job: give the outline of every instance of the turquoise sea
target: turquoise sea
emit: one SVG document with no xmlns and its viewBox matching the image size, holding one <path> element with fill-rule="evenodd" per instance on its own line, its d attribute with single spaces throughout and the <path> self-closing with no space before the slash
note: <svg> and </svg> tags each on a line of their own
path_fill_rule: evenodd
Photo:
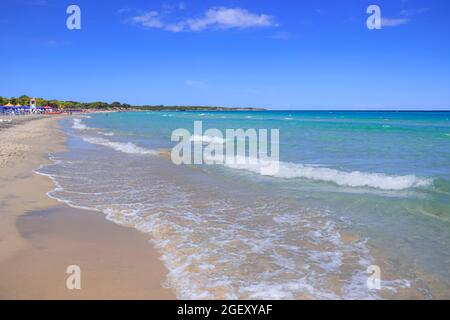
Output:
<svg viewBox="0 0 450 320">
<path fill-rule="evenodd" d="M 338 112 L 272 111 L 181 112 L 137 112 L 82 115 L 62 121 L 63 130 L 68 134 L 68 152 L 50 155 L 54 164 L 38 169 L 40 173 L 50 176 L 57 186 L 49 195 L 73 206 L 98 210 L 114 222 L 136 228 L 148 234 L 169 271 L 164 285 L 173 289 L 179 298 L 328 299 L 450 298 L 450 112 Z M 170 138 L 173 130 L 183 128 L 192 132 L 196 120 L 202 120 L 204 129 L 280 129 L 280 171 L 272 175 L 262 175 L 250 168 L 235 168 L 222 165 L 174 165 L 166 155 L 175 144 Z M 381 286 L 379 290 L 367 287 L 368 267 L 373 265 L 381 267 Z"/>
</svg>

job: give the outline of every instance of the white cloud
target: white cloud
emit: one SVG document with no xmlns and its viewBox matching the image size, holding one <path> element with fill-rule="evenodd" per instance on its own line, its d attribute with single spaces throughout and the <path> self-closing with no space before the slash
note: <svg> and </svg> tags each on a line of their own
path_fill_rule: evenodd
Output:
<svg viewBox="0 0 450 320">
<path fill-rule="evenodd" d="M 172 32 L 181 32 L 183 31 L 185 27 L 183 23 L 175 23 L 173 24 L 166 24 L 164 27 L 165 30 Z"/>
<path fill-rule="evenodd" d="M 140 24 L 145 27 L 152 28 L 162 28 L 164 27 L 164 23 L 160 20 L 158 12 L 154 11 L 150 11 L 140 16 L 135 16 L 130 19 L 132 23 L 136 24 Z"/>
<path fill-rule="evenodd" d="M 382 26 L 385 27 L 395 27 L 403 25 L 410 23 L 413 17 L 423 14 L 429 11 L 429 8 L 425 8 L 405 9 L 401 10 L 400 13 L 401 18 L 382 18 Z"/>
<path fill-rule="evenodd" d="M 214 7 L 207 10 L 201 18 L 189 18 L 172 23 L 164 22 L 159 13 L 155 11 L 151 11 L 144 14 L 132 17 L 130 20 L 133 24 L 139 24 L 148 28 L 158 28 L 173 32 L 191 31 L 194 32 L 202 31 L 209 28 L 229 29 L 234 28 L 243 29 L 247 28 L 264 27 L 276 26 L 273 17 L 265 14 L 258 14 L 252 13 L 247 10 L 239 8 Z"/>
<path fill-rule="evenodd" d="M 203 30 L 211 26 L 215 26 L 226 29 L 231 28 L 265 27 L 274 25 L 272 16 L 262 14 L 254 14 L 244 9 L 236 8 L 231 8 L 219 7 L 217 8 L 212 8 L 206 11 L 204 17 L 197 19 L 188 19 L 186 23 L 189 29 L 193 31 L 198 31 Z"/>
<path fill-rule="evenodd" d="M 402 25 L 404 25 L 410 22 L 410 19 L 404 18 L 382 18 L 381 21 L 383 27 L 394 27 Z"/>
<path fill-rule="evenodd" d="M 164 2 L 161 7 L 161 13 L 164 14 L 169 14 L 175 11 L 179 10 L 183 10 L 187 7 L 186 6 L 184 2 L 172 3 L 168 3 Z"/>
</svg>

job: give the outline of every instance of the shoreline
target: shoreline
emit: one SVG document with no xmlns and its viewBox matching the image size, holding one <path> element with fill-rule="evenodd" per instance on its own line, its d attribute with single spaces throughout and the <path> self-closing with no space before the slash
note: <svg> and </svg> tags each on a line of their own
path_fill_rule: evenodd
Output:
<svg viewBox="0 0 450 320">
<path fill-rule="evenodd" d="M 139 231 L 114 224 L 97 212 L 72 208 L 47 196 L 47 192 L 54 188 L 53 182 L 47 177 L 32 172 L 41 165 L 49 164 L 48 153 L 65 151 L 66 145 L 66 136 L 60 129 L 59 121 L 62 117 L 44 117 L 30 121 L 22 121 L 0 131 L 0 208 L 2 214 L 0 218 L 0 299 L 175 299 L 175 295 L 161 285 L 168 271 L 164 267 L 155 248 L 149 242 L 149 238 Z M 66 289 L 67 265 L 80 265 L 82 276 L 82 290 L 70 290 Z"/>
<path fill-rule="evenodd" d="M 170 250 L 156 250 L 150 239 L 155 236 L 108 220 L 103 213 L 93 210 L 72 206 L 49 196 L 47 192 L 55 188 L 55 183 L 49 176 L 33 171 L 41 165 L 52 163 L 47 154 L 64 151 L 67 147 L 67 135 L 61 129 L 59 120 L 65 118 L 57 116 L 17 123 L 12 127 L 0 131 L 0 210 L 0 299 L 156 299 L 160 300 L 175 299 L 174 291 L 164 288 L 165 280 L 168 285 L 171 279 L 166 278 L 170 274 L 160 258 Z M 417 267 L 411 268 L 405 264 L 400 268 L 393 268 L 392 256 L 381 246 L 367 246 L 371 263 L 380 267 L 386 286 L 393 285 L 395 289 L 386 289 L 378 295 L 380 299 L 438 299 L 448 297 L 448 288 L 432 275 Z M 66 268 L 72 265 L 80 266 L 82 274 L 82 291 L 66 289 Z M 359 233 L 335 226 L 345 247 L 364 241 Z M 342 283 L 347 278 L 336 276 L 330 278 L 330 289 L 342 293 Z M 343 252 L 343 268 L 344 274 L 353 267 L 352 251 Z M 169 239 L 162 229 L 155 237 L 164 240 Z M 220 287 L 213 296 L 220 299 L 225 297 Z M 306 292 L 297 299 L 316 299 Z M 301 244 L 305 248 L 313 250 L 314 246 L 306 242 Z M 103 157 L 102 169 L 111 157 Z M 115 172 L 113 168 L 108 168 L 103 175 Z M 93 173 L 87 170 L 78 174 Z M 78 172 L 79 163 L 73 172 Z M 192 270 L 196 270 L 197 265 L 192 265 Z M 183 253 L 179 248 L 174 246 L 177 251 Z"/>
</svg>

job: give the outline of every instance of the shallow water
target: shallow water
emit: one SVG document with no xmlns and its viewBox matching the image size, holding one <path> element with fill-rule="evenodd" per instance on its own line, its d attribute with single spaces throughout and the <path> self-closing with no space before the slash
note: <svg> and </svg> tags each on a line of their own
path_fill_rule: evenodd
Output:
<svg viewBox="0 0 450 320">
<path fill-rule="evenodd" d="M 99 114 L 62 122 L 69 135 L 69 151 L 51 156 L 55 163 L 38 171 L 53 178 L 58 187 L 49 194 L 74 206 L 90 208 L 104 212 L 109 219 L 149 233 L 170 272 L 165 283 L 174 289 L 180 298 L 291 298 L 370 299 L 408 297 L 435 298 L 450 297 L 450 127 L 449 113 L 322 112 L 142 112 L 134 113 Z M 263 176 L 251 167 L 228 167 L 219 165 L 175 166 L 161 154 L 160 149 L 171 149 L 170 135 L 175 128 L 193 129 L 193 120 L 202 120 L 204 128 L 232 129 L 275 128 L 280 130 L 280 171 L 272 176 Z M 382 269 L 381 290 L 368 290 L 366 269 L 371 265 L 379 265 Z"/>
</svg>

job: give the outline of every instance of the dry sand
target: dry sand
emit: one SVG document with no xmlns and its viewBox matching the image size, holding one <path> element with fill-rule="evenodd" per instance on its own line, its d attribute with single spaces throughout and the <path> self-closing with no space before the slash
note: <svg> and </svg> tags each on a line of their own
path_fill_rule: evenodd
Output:
<svg viewBox="0 0 450 320">
<path fill-rule="evenodd" d="M 81 210 L 71 208 L 47 197 L 46 193 L 53 188 L 53 184 L 47 177 L 34 174 L 32 170 L 48 162 L 48 153 L 65 150 L 65 136 L 59 129 L 58 117 L 37 119 L 4 128 L 0 132 L 0 299 L 175 299 L 173 293 L 161 285 L 167 271 L 158 258 L 158 254 L 148 241 L 146 236 L 133 229 L 118 226 L 106 220 L 101 213 Z M 66 268 L 70 265 L 78 265 L 81 269 L 81 290 L 67 290 L 66 285 Z"/>
</svg>

